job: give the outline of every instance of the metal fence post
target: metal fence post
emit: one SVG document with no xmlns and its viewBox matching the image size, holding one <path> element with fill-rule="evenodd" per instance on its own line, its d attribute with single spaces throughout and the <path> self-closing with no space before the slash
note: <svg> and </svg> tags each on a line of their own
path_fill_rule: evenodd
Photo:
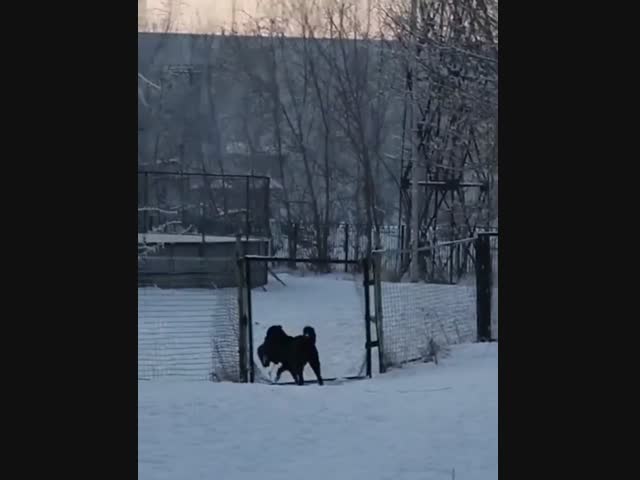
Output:
<svg viewBox="0 0 640 480">
<path fill-rule="evenodd" d="M 239 368 L 240 382 L 248 382 L 247 355 L 247 318 L 245 306 L 246 306 L 246 288 L 244 274 L 244 260 L 237 251 L 236 256 L 236 270 L 238 282 L 239 333 L 238 338 Z"/>
<path fill-rule="evenodd" d="M 372 347 L 371 336 L 371 323 L 370 300 L 370 263 L 369 258 L 365 257 L 362 261 L 363 275 L 364 298 L 365 304 L 365 322 L 366 344 L 366 374 L 370 379 L 372 375 L 372 358 L 371 351 Z"/>
<path fill-rule="evenodd" d="M 386 366 L 384 360 L 384 324 L 382 302 L 381 280 L 382 266 L 382 254 L 379 252 L 373 254 L 373 271 L 374 293 L 374 308 L 376 329 L 379 366 L 379 373 L 386 373 Z"/>
<path fill-rule="evenodd" d="M 348 261 L 349 257 L 349 228 L 350 230 L 349 224 L 345 224 L 344 228 L 345 228 L 344 252 L 344 256 L 345 262 Z M 348 271 L 348 263 L 345 263 L 344 268 L 345 273 L 349 272 Z"/>
<path fill-rule="evenodd" d="M 144 177 L 144 198 L 143 223 L 144 227 L 143 232 L 149 232 L 148 220 L 149 216 L 148 217 L 149 197 L 149 174 L 145 172 Z"/>
<path fill-rule="evenodd" d="M 248 348 L 248 365 L 249 383 L 254 383 L 255 375 L 253 357 L 253 330 L 252 307 L 252 297 L 251 292 L 252 288 L 251 269 L 251 261 L 245 257 L 245 269 L 246 291 L 246 296 L 247 302 L 246 306 L 247 328 L 247 336 L 248 340 L 247 344 Z"/>
<path fill-rule="evenodd" d="M 477 342 L 491 341 L 491 264 L 490 237 L 487 235 L 479 234 L 475 242 L 475 253 L 476 287 L 477 329 Z"/>
<path fill-rule="evenodd" d="M 250 207 L 250 203 L 249 199 L 250 199 L 249 177 L 246 177 L 245 200 L 245 235 L 248 242 L 250 231 L 250 219 L 249 215 Z"/>
<path fill-rule="evenodd" d="M 289 252 L 289 256 L 294 259 L 294 263 L 290 264 L 290 268 L 295 269 L 297 269 L 297 265 L 296 265 L 295 261 L 297 258 L 297 250 L 299 238 L 299 225 L 296 221 L 293 226 L 293 252 Z"/>
<path fill-rule="evenodd" d="M 449 249 L 449 256 L 448 260 L 449 266 L 449 282 L 450 284 L 454 284 L 454 252 L 455 244 L 453 244 L 448 247 Z"/>
</svg>

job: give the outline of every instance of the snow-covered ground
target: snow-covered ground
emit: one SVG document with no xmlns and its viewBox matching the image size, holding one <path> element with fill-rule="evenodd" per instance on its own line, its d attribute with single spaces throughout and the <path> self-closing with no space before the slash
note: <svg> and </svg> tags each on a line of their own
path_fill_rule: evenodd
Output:
<svg viewBox="0 0 640 480">
<path fill-rule="evenodd" d="M 438 365 L 417 363 L 369 379 L 303 386 L 203 382 L 215 368 L 212 341 L 228 349 L 219 356 L 229 360 L 229 368 L 237 368 L 236 290 L 167 290 L 140 288 L 138 294 L 138 376 L 155 380 L 138 382 L 138 465 L 140 480 L 251 479 L 270 480 L 296 478 L 307 480 L 446 479 L 460 479 L 497 480 L 498 344 L 455 344 Z M 300 334 L 306 324 L 316 329 L 324 377 L 340 377 L 358 373 L 364 361 L 364 298 L 361 277 L 341 274 L 302 277 L 282 273 L 286 287 L 270 278 L 267 291 L 253 290 L 254 350 L 270 325 L 280 324 L 292 335 Z M 447 287 L 434 304 L 446 305 L 450 296 L 462 303 L 463 299 L 454 287 Z M 399 289 L 395 301 L 399 312 L 403 302 L 417 303 Z M 305 379 L 315 378 L 307 366 Z M 374 349 L 374 373 L 378 371 Z"/>
<path fill-rule="evenodd" d="M 141 480 L 171 479 L 278 480 L 297 478 L 308 480 L 394 480 L 451 479 L 454 468 L 456 480 L 494 480 L 498 478 L 498 344 L 467 344 L 453 346 L 449 355 L 438 364 L 415 364 L 366 380 L 346 382 L 338 385 L 277 386 L 254 384 L 170 381 L 138 382 L 138 473 Z"/>
<path fill-rule="evenodd" d="M 365 360 L 364 292 L 362 285 L 362 277 L 348 274 L 337 274 L 303 277 L 286 274 L 278 275 L 287 285 L 286 287 L 271 279 L 266 292 L 256 288 L 252 293 L 255 349 L 263 341 L 267 328 L 272 325 L 281 325 L 289 335 L 301 335 L 304 326 L 309 325 L 315 329 L 320 353 L 322 373 L 324 377 L 342 377 L 360 374 Z M 308 365 L 305 370 L 305 379 L 315 379 L 312 371 Z M 292 377 L 287 373 L 282 376 L 282 381 L 291 381 Z M 258 357 L 254 362 L 259 363 Z"/>
<path fill-rule="evenodd" d="M 227 373 L 238 375 L 238 320 L 237 289 L 175 289 L 139 288 L 138 293 L 138 378 L 178 377 L 199 380 L 208 380 L 212 371 L 222 369 Z M 280 324 L 291 335 L 300 335 L 304 326 L 310 325 L 316 330 L 324 377 L 342 377 L 363 374 L 365 355 L 364 294 L 361 276 L 337 273 L 319 276 L 303 276 L 280 273 L 285 286 L 270 278 L 266 291 L 259 288 L 253 290 L 254 362 L 259 364 L 254 351 L 262 341 L 268 326 Z M 382 283 L 386 351 L 389 361 L 401 361 L 419 357 L 427 343 L 427 335 L 433 335 L 439 343 L 446 344 L 472 340 L 476 337 L 475 290 L 471 286 Z M 494 335 L 497 334 L 497 288 L 494 297 Z M 304 378 L 313 379 L 313 373 L 307 365 Z M 377 351 L 373 351 L 373 368 L 377 371 Z M 287 372 L 282 380 L 292 380 Z"/>
</svg>

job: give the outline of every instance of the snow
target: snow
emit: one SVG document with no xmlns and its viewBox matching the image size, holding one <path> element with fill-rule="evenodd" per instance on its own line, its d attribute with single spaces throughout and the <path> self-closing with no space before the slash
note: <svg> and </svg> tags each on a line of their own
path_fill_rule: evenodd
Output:
<svg viewBox="0 0 640 480">
<path fill-rule="evenodd" d="M 151 288 L 138 288 L 138 378 L 145 379 L 168 376 L 207 380 L 212 369 L 211 341 L 215 338 L 219 347 L 230 349 L 237 337 L 237 289 L 184 289 L 174 290 Z M 257 288 L 252 291 L 254 330 L 254 351 L 262 341 L 269 326 L 279 323 L 289 335 L 300 335 L 304 326 L 310 325 L 316 330 L 318 346 L 321 352 L 322 372 L 324 377 L 342 377 L 360 374 L 365 360 L 364 296 L 361 277 L 347 274 L 318 277 L 301 277 L 283 273 L 278 276 L 286 283 L 286 287 L 271 278 L 266 291 Z M 316 378 L 308 365 L 305 370 L 305 379 Z M 258 358 L 254 356 L 257 370 L 263 371 Z M 286 372 L 281 379 L 285 382 L 293 380 Z M 263 376 L 268 379 L 270 372 L 264 370 Z M 235 319 L 228 318 L 236 312 Z"/>
<path fill-rule="evenodd" d="M 451 479 L 453 470 L 458 480 L 494 480 L 498 478 L 498 452 L 497 343 L 453 346 L 450 355 L 438 364 L 416 364 L 366 380 L 346 382 L 338 385 L 281 386 L 201 382 L 138 382 L 138 477 L 142 480 L 193 480 L 218 478 L 228 480 L 280 480 L 293 477 L 308 480 L 344 479 L 383 480 Z"/>
<path fill-rule="evenodd" d="M 301 478 L 307 480 L 450 479 L 455 468 L 455 479 L 497 480 L 498 351 L 496 343 L 454 345 L 438 365 L 417 363 L 378 376 L 375 362 L 373 379 L 329 382 L 323 387 L 194 381 L 188 378 L 206 378 L 211 370 L 210 337 L 219 338 L 229 308 L 236 308 L 236 289 L 212 290 L 173 290 L 139 289 L 138 308 L 139 377 L 142 367 L 159 374 L 159 379 L 138 382 L 138 473 L 141 480 L 255 479 L 266 480 Z M 359 373 L 364 361 L 364 313 L 362 277 L 338 273 L 321 277 L 280 274 L 286 287 L 271 279 L 266 290 L 253 289 L 254 352 L 270 324 L 281 324 L 290 335 L 300 335 L 305 324 L 315 327 L 324 377 L 342 377 Z M 270 375 L 258 365 L 257 377 Z M 304 377 L 309 380 L 315 377 L 307 366 Z M 285 372 L 280 382 L 292 380 Z M 223 333 L 233 338 L 233 330 Z"/>
<path fill-rule="evenodd" d="M 202 235 L 184 235 L 160 233 L 138 233 L 138 244 L 147 243 L 202 243 Z M 234 243 L 237 238 L 230 236 L 221 236 L 205 235 L 205 243 Z M 249 237 L 249 241 L 266 241 L 266 238 L 253 237 Z M 246 239 L 246 237 L 242 237 L 243 243 Z"/>
</svg>

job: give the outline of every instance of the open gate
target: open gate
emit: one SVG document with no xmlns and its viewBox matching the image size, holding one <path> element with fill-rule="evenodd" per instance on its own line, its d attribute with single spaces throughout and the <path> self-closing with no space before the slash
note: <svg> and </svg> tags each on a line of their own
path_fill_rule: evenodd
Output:
<svg viewBox="0 0 640 480">
<path fill-rule="evenodd" d="M 374 285 L 370 260 L 303 259 L 253 255 L 237 255 L 240 364 L 241 380 L 248 383 L 268 380 L 256 361 L 256 349 L 261 340 L 259 330 L 265 330 L 271 324 L 282 324 L 290 335 L 300 334 L 303 324 L 310 323 L 317 332 L 323 379 L 327 382 L 371 377 L 374 364 L 372 349 L 378 346 L 373 309 L 373 293 Z M 270 292 L 265 290 L 256 292 L 259 288 L 250 288 L 252 276 L 255 270 L 264 268 L 265 264 L 274 281 Z M 289 269 L 280 275 L 275 272 L 278 266 L 290 267 L 295 264 L 298 268 L 293 274 Z M 306 383 L 315 383 L 315 377 L 307 375 Z M 343 266 L 339 269 L 342 273 L 333 271 L 335 266 Z M 351 284 L 354 290 L 350 293 Z"/>
</svg>

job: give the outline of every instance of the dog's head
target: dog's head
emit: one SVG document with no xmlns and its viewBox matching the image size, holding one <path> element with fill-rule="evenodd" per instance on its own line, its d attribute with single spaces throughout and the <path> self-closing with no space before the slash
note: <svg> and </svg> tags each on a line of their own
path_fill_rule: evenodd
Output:
<svg viewBox="0 0 640 480">
<path fill-rule="evenodd" d="M 261 344 L 258 348 L 257 350 L 258 356 L 260 360 L 263 367 L 267 368 L 270 364 L 270 360 L 268 355 L 264 344 Z"/>
<path fill-rule="evenodd" d="M 269 366 L 270 363 L 279 363 L 281 355 L 280 354 L 282 340 L 287 338 L 288 336 L 280 325 L 274 325 L 268 329 L 263 343 L 257 349 L 258 356 L 264 368 Z"/>
<path fill-rule="evenodd" d="M 283 338 L 288 336 L 284 331 L 282 325 L 274 325 L 269 327 L 266 333 L 265 338 L 265 342 L 270 341 L 268 342 L 278 341 Z"/>
</svg>

